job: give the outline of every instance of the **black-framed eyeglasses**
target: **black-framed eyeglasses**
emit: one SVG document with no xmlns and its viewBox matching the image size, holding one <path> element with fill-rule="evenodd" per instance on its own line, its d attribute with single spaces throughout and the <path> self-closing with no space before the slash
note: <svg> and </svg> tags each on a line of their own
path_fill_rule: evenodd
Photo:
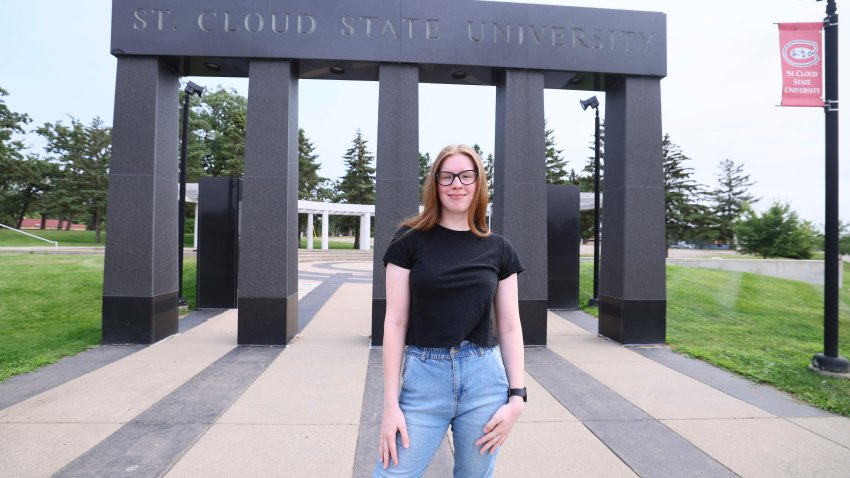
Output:
<svg viewBox="0 0 850 478">
<path fill-rule="evenodd" d="M 477 179 L 478 171 L 474 170 L 466 170 L 458 173 L 454 173 L 446 171 L 439 171 L 436 176 L 438 184 L 445 186 L 450 186 L 454 181 L 457 177 L 463 185 L 472 185 Z"/>
</svg>

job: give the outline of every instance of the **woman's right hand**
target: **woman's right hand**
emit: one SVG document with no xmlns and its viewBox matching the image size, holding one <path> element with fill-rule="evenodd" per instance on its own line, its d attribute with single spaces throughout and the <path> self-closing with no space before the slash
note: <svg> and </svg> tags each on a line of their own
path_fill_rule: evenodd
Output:
<svg viewBox="0 0 850 478">
<path fill-rule="evenodd" d="M 397 432 L 401 435 L 402 444 L 405 448 L 409 448 L 409 439 L 404 415 L 397 403 L 393 405 L 385 405 L 383 413 L 381 429 L 380 450 L 380 456 L 383 463 L 383 468 L 386 470 L 391 459 L 395 466 L 398 466 L 398 453 L 396 439 Z"/>
</svg>

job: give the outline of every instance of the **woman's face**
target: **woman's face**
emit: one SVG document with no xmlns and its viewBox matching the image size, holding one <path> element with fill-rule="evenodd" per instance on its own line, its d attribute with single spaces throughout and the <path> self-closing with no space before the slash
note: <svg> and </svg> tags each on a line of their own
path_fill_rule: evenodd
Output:
<svg viewBox="0 0 850 478">
<path fill-rule="evenodd" d="M 453 177 L 450 185 L 444 185 L 439 180 L 440 173 L 444 173 L 444 176 L 448 177 L 447 173 L 460 174 L 466 171 L 463 177 L 469 182 L 470 171 L 475 171 L 475 165 L 472 159 L 462 154 L 454 154 L 447 157 L 442 163 L 437 173 L 438 179 L 438 196 L 444 212 L 455 213 L 462 213 L 466 214 L 470 207 L 474 198 L 478 184 L 477 176 L 472 184 L 463 184 L 460 177 Z"/>
</svg>

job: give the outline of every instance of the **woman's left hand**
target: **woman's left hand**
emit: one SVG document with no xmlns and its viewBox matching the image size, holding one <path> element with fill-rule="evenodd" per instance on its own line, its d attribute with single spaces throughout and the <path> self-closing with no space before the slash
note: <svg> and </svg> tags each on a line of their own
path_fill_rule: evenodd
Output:
<svg viewBox="0 0 850 478">
<path fill-rule="evenodd" d="M 507 404 L 500 407 L 489 421 L 484 427 L 484 435 L 476 441 L 476 446 L 480 446 L 480 453 L 483 454 L 488 451 L 492 455 L 498 448 L 503 445 L 517 420 L 522 412 L 524 407 L 524 403 L 520 397 L 512 398 Z"/>
</svg>

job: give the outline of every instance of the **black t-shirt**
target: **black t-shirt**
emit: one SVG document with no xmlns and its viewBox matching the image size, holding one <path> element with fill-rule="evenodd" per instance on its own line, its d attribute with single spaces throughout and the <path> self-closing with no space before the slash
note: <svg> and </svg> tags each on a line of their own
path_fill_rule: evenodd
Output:
<svg viewBox="0 0 850 478">
<path fill-rule="evenodd" d="M 490 329 L 490 319 L 498 281 L 525 270 L 511 243 L 502 236 L 495 234 L 481 238 L 469 231 L 456 231 L 437 225 L 427 231 L 413 230 L 402 228 L 397 231 L 383 258 L 385 267 L 388 262 L 410 270 L 410 309 L 406 344 L 421 347 L 455 347 L 465 340 L 489 347 L 496 343 Z"/>
</svg>

